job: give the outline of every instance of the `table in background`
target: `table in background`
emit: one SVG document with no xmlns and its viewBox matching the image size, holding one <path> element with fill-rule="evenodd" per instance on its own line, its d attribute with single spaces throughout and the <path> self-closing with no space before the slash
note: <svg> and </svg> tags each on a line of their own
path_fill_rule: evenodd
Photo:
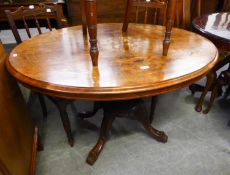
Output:
<svg viewBox="0 0 230 175">
<path fill-rule="evenodd" d="M 224 12 L 226 13 L 217 13 L 199 16 L 193 20 L 193 25 L 196 31 L 197 31 L 209 39 L 215 44 L 219 51 L 223 56 L 219 58 L 221 59 L 218 63 L 210 72 L 207 76 L 207 82 L 205 86 L 206 87 L 203 87 L 199 85 L 194 85 L 190 86 L 190 88 L 193 92 L 202 90 L 203 91 L 201 96 L 195 108 L 199 113 L 202 109 L 202 105 L 205 97 L 208 91 L 211 90 L 215 83 L 216 77 L 217 79 L 217 73 L 215 72 L 230 62 L 230 13 Z M 210 107 L 203 111 L 205 112 L 203 113 L 208 113 L 210 109 Z"/>
</svg>

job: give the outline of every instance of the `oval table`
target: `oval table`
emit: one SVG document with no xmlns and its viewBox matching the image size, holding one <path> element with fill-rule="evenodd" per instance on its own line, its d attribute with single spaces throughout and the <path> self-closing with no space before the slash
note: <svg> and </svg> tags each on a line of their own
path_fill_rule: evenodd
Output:
<svg viewBox="0 0 230 175">
<path fill-rule="evenodd" d="M 202 91 L 202 93 L 199 99 L 195 108 L 197 112 L 200 112 L 202 109 L 203 102 L 206 95 L 208 91 L 212 91 L 212 90 L 216 83 L 217 75 L 217 71 L 227 64 L 230 63 L 230 13 L 228 12 L 224 12 L 222 13 L 218 13 L 203 15 L 196 18 L 192 21 L 193 26 L 197 32 L 206 37 L 213 42 L 218 49 L 221 55 L 222 54 L 223 55 L 218 62 L 215 67 L 211 70 L 209 74 L 207 74 L 207 82 L 204 88 L 203 86 L 196 84 L 194 84 L 190 86 L 190 90 L 192 91 L 193 95 L 195 91 Z M 206 114 L 211 110 L 212 102 L 208 104 L 208 107 L 202 112 Z M 219 94 L 221 94 L 222 93 L 220 89 Z M 210 101 L 211 101 L 215 100 L 214 99 L 210 99 Z"/>
<path fill-rule="evenodd" d="M 36 36 L 18 45 L 11 53 L 6 63 L 9 71 L 17 80 L 26 86 L 37 92 L 45 94 L 58 106 L 66 133 L 70 144 L 74 145 L 67 113 L 66 112 L 66 105 L 69 101 L 77 99 L 103 101 L 111 101 L 110 103 L 104 102 L 104 117 L 102 123 L 100 136 L 97 143 L 90 153 L 87 159 L 88 164 L 92 164 L 96 161 L 99 154 L 105 143 L 113 121 L 116 117 L 117 111 L 110 108 L 110 104 L 118 102 L 123 108 L 127 103 L 122 102 L 129 100 L 135 105 L 138 98 L 157 95 L 169 92 L 189 85 L 207 74 L 217 61 L 218 57 L 218 52 L 215 46 L 211 42 L 199 35 L 183 30 L 174 28 L 172 32 L 172 42 L 167 56 L 162 56 L 162 43 L 165 29 L 161 26 L 136 24 L 130 24 L 129 29 L 127 33 L 121 33 L 122 24 L 116 23 L 110 23 L 106 24 L 98 24 L 98 46 L 100 51 L 98 67 L 93 67 L 91 61 L 89 50 L 90 46 L 87 37 L 82 35 L 82 30 L 81 26 L 70 27 Z M 145 108 L 142 104 L 135 108 L 136 114 L 140 114 L 137 118 L 143 125 L 146 131 L 153 137 L 159 141 L 166 142 L 167 138 L 166 134 L 153 128 L 146 114 Z"/>
</svg>

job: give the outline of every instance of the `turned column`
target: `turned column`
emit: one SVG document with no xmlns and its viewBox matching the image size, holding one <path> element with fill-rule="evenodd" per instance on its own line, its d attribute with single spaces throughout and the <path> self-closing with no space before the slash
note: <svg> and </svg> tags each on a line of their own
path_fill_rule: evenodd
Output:
<svg viewBox="0 0 230 175">
<path fill-rule="evenodd" d="M 90 49 L 90 54 L 92 61 L 93 66 L 98 66 L 98 55 L 99 53 L 97 45 L 97 19 L 96 4 L 96 0 L 85 0 L 85 4 L 84 2 L 85 8 L 86 19 L 88 30 L 89 35 Z"/>
<path fill-rule="evenodd" d="M 171 32 L 174 22 L 176 7 L 176 1 L 178 0 L 168 0 L 167 14 L 166 25 L 165 37 L 163 43 L 163 55 L 166 56 L 167 56 L 168 51 L 171 40 L 170 37 L 171 39 Z"/>
</svg>

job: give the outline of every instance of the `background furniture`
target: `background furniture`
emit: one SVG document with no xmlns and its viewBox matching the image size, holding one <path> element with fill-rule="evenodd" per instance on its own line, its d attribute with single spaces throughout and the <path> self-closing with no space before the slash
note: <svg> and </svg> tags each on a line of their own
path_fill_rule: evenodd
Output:
<svg viewBox="0 0 230 175">
<path fill-rule="evenodd" d="M 1 113 L 0 118 L 0 165 L 0 175 L 23 175 L 28 174 L 32 175 L 35 174 L 35 165 L 37 146 L 37 130 L 34 126 L 28 114 L 26 105 L 18 86 L 16 81 L 9 75 L 5 67 L 5 61 L 7 56 L 3 49 L 2 43 L 0 43 L 0 105 L 0 109 Z"/>
<path fill-rule="evenodd" d="M 128 35 L 121 31 L 122 24 L 116 23 L 109 23 L 105 24 L 98 24 L 98 35 L 100 46 L 100 58 L 98 67 L 92 67 L 89 49 L 88 38 L 82 35 L 82 30 L 81 26 L 77 26 L 47 33 L 30 39 L 22 43 L 15 48 L 7 61 L 7 67 L 11 74 L 20 82 L 26 86 L 39 93 L 43 93 L 52 98 L 55 103 L 59 105 L 59 109 L 65 130 L 67 134 L 69 142 L 74 140 L 73 139 L 66 109 L 66 104 L 70 101 L 76 99 L 103 101 L 128 100 L 157 95 L 169 92 L 189 85 L 203 76 L 215 65 L 218 55 L 217 49 L 212 43 L 196 34 L 183 30 L 177 29 L 173 29 L 173 33 L 172 38 L 174 42 L 171 44 L 168 56 L 163 57 L 160 49 L 164 32 L 164 28 L 160 26 L 137 24 L 130 24 Z M 102 126 L 101 135 L 95 149 L 93 149 L 89 155 L 89 160 L 93 160 L 91 163 L 95 162 L 106 140 L 109 130 L 109 125 L 113 123 L 111 118 Z M 146 131 L 160 141 L 166 141 L 167 136 L 163 133 L 153 128 L 150 124 L 148 116 L 142 117 L 143 121 L 139 120 L 144 126 Z M 32 69 L 31 62 L 35 65 Z M 36 53 L 36 57 L 32 56 Z"/>
<path fill-rule="evenodd" d="M 24 6 L 35 5 L 35 6 L 39 4 L 40 3 L 46 4 L 47 5 L 51 5 L 51 7 L 54 3 L 55 2 L 51 0 L 45 1 L 41 0 L 37 1 L 33 0 L 20 0 L 18 1 L 14 1 L 6 3 L 4 1 L 0 2 L 0 22 L 1 26 L 0 29 L 7 29 L 11 26 L 8 25 L 7 18 L 4 11 L 7 10 L 14 11 L 18 9 L 19 7 Z M 58 1 L 57 5 L 58 11 L 59 11 L 61 16 L 64 18 L 65 15 L 64 14 L 65 7 L 64 6 L 64 1 Z M 49 16 L 52 18 L 55 18 L 55 15 L 53 14 Z M 42 16 L 38 17 L 45 20 L 45 17 L 41 15 Z"/>
<path fill-rule="evenodd" d="M 28 24 L 28 20 L 33 20 L 37 29 L 39 34 L 42 34 L 40 21 L 39 18 L 43 18 L 47 21 L 47 25 L 46 27 L 50 30 L 48 31 L 52 31 L 51 21 L 50 18 L 54 18 L 56 20 L 57 24 L 57 28 L 61 28 L 69 26 L 65 18 L 63 18 L 62 13 L 59 8 L 57 4 L 47 5 L 43 4 L 39 4 L 37 5 L 21 6 L 15 11 L 5 10 L 6 15 L 11 28 L 14 36 L 18 44 L 22 42 L 22 40 L 20 36 L 16 25 L 16 21 L 22 21 L 28 37 L 31 38 L 31 35 L 30 30 Z"/>
<path fill-rule="evenodd" d="M 202 90 L 202 93 L 197 104 L 195 108 L 197 112 L 200 112 L 202 109 L 203 102 L 206 95 L 208 91 L 212 91 L 214 86 L 215 86 L 217 77 L 217 71 L 227 64 L 229 64 L 230 62 L 230 31 L 229 27 L 230 23 L 230 13 L 215 13 L 213 14 L 205 15 L 195 18 L 193 22 L 193 25 L 196 30 L 203 35 L 209 38 L 217 47 L 219 51 L 222 56 L 220 58 L 218 63 L 210 72 L 207 76 L 207 80 L 206 84 L 204 88 L 201 86 L 196 84 L 189 86 L 193 94 L 195 91 Z M 202 112 L 207 113 L 211 110 L 212 103 L 216 95 L 217 91 L 215 89 L 215 93 L 211 93 L 213 94 L 210 100 L 210 102 L 206 110 Z M 219 93 L 221 94 L 222 93 L 221 89 L 219 89 Z M 217 86 L 220 87 L 220 84 Z"/>
<path fill-rule="evenodd" d="M 24 7 L 24 6 L 19 7 L 16 11 L 11 12 L 10 10 L 5 10 L 6 15 L 11 28 L 17 44 L 20 44 L 22 41 L 21 37 L 19 34 L 16 22 L 20 21 L 23 22 L 24 27 L 27 34 L 28 38 L 31 38 L 31 34 L 28 21 L 29 20 L 34 22 L 38 32 L 38 34 L 42 34 L 41 26 L 40 22 L 42 21 L 38 20 L 42 17 L 42 19 L 46 19 L 47 27 L 50 31 L 52 31 L 52 27 L 50 18 L 54 18 L 56 20 L 58 29 L 59 28 L 65 27 L 69 26 L 65 18 L 63 18 L 62 13 L 59 8 L 57 4 L 48 5 L 42 4 L 38 4 L 40 5 L 32 5 Z M 47 118 L 47 111 L 45 102 L 44 98 L 41 94 L 37 93 L 42 109 L 43 113 L 43 117 Z"/>
<path fill-rule="evenodd" d="M 125 9 L 126 4 L 126 0 L 106 1 L 108 0 L 97 0 L 97 11 L 98 21 L 99 23 L 108 22 L 122 22 L 123 20 Z M 190 28 L 192 19 L 197 16 L 197 11 L 193 9 L 196 9 L 196 5 L 200 0 L 177 0 L 177 5 L 176 24 L 175 26 L 182 28 Z M 66 0 L 66 3 L 68 11 L 69 18 L 68 19 L 72 25 L 80 25 L 81 23 L 81 18 L 80 1 L 82 0 Z M 211 11 L 212 12 L 216 7 L 218 0 L 201 0 L 201 14 L 205 14 Z M 134 22 L 136 17 L 135 12 L 135 10 L 133 10 L 129 21 Z M 145 11 L 146 10 L 142 9 L 140 9 L 139 13 L 144 15 Z M 154 16 L 154 13 L 150 12 L 150 16 Z"/>
</svg>

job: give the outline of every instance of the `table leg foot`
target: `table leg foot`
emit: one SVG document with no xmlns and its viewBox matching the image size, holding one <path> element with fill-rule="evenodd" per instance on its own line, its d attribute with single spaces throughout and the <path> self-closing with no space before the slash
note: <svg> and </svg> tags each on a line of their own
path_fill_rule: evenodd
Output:
<svg viewBox="0 0 230 175">
<path fill-rule="evenodd" d="M 89 165 L 93 165 L 96 161 L 98 157 L 106 142 L 106 139 L 102 138 L 99 138 L 98 142 L 97 143 L 94 147 L 89 153 L 86 161 Z"/>
<path fill-rule="evenodd" d="M 138 106 L 136 113 L 135 111 L 138 121 L 140 121 L 147 132 L 151 136 L 155 139 L 160 142 L 164 142 L 163 143 L 167 142 L 168 138 L 168 136 L 162 131 L 160 131 L 152 127 L 149 121 L 148 114 L 147 116 L 147 111 L 145 106 L 144 103 L 142 103 L 138 104 L 139 108 Z"/>
<path fill-rule="evenodd" d="M 104 113 L 104 117 L 102 121 L 100 133 L 100 136 L 96 144 L 93 148 L 89 153 L 86 161 L 88 164 L 93 165 L 95 163 L 99 156 L 107 140 L 109 133 L 110 130 L 112 126 L 112 124 L 115 118 L 115 116 L 110 114 L 108 115 L 105 111 Z"/>
</svg>

